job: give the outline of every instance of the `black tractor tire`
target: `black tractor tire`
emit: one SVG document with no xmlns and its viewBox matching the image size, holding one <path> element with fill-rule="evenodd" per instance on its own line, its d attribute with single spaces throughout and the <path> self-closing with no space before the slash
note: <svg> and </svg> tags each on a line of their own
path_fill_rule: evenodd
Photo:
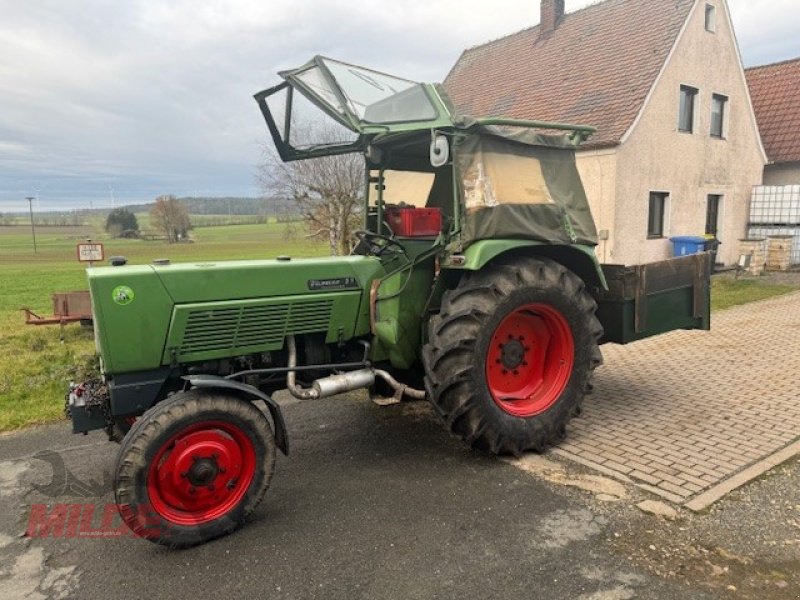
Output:
<svg viewBox="0 0 800 600">
<path fill-rule="evenodd" d="M 176 548 L 193 546 L 227 534 L 241 526 L 263 498 L 273 475 L 276 452 L 273 433 L 267 418 L 257 407 L 245 400 L 208 391 L 192 390 L 176 394 L 151 408 L 135 422 L 123 441 L 116 460 L 114 486 L 115 501 L 123 520 L 135 534 L 152 542 Z M 222 445 L 223 451 L 210 451 Z"/>
<path fill-rule="evenodd" d="M 120 444 L 121 444 L 123 440 L 132 427 L 133 422 L 127 418 L 123 417 L 118 417 L 113 420 L 111 428 L 111 432 L 108 440 Z"/>
<path fill-rule="evenodd" d="M 598 343 L 604 331 L 595 314 L 597 305 L 580 278 L 562 265 L 545 258 L 522 257 L 492 263 L 480 271 L 466 274 L 456 287 L 444 294 L 439 314 L 433 316 L 428 323 L 428 342 L 423 349 L 426 388 L 429 398 L 449 429 L 472 447 L 493 453 L 518 455 L 529 450 L 540 452 L 564 439 L 567 423 L 580 412 L 583 397 L 590 392 L 593 370 L 603 362 Z M 487 361 L 498 364 L 498 369 L 505 368 L 511 350 L 517 350 L 516 361 L 524 359 L 529 351 L 528 342 L 519 343 L 500 358 L 494 358 L 503 346 L 494 336 L 500 334 L 511 316 L 520 314 L 537 318 L 535 306 L 561 324 L 562 336 L 566 340 L 559 351 L 568 358 L 548 363 L 561 365 L 560 384 L 552 386 L 551 398 L 545 409 L 533 414 L 512 414 L 500 405 L 512 406 L 489 383 L 491 377 Z"/>
</svg>

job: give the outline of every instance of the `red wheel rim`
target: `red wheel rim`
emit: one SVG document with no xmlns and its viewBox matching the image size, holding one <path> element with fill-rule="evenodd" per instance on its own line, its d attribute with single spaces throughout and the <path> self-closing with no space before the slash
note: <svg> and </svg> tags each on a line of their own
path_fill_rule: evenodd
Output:
<svg viewBox="0 0 800 600">
<path fill-rule="evenodd" d="M 224 515 L 236 506 L 245 494 L 254 477 L 256 465 L 256 455 L 252 442 L 240 428 L 230 423 L 219 421 L 207 421 L 190 426 L 180 431 L 163 444 L 151 463 L 148 473 L 147 484 L 150 501 L 155 512 L 167 520 L 180 525 L 192 526 L 212 521 Z"/>
<path fill-rule="evenodd" d="M 532 417 L 549 409 L 562 394 L 567 385 L 574 366 L 574 342 L 571 328 L 562 313 L 547 304 L 528 304 L 517 309 L 507 315 L 495 330 L 487 352 L 486 377 L 488 388 L 496 404 L 506 413 L 519 417 Z"/>
</svg>

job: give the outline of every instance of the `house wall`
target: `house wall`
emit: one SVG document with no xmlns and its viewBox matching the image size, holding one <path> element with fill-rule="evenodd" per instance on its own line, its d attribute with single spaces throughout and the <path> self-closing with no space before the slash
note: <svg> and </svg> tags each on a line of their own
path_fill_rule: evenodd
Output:
<svg viewBox="0 0 800 600">
<path fill-rule="evenodd" d="M 695 6 L 683 34 L 634 127 L 617 151 L 617 199 L 614 226 L 615 241 L 608 261 L 635 264 L 660 260 L 671 256 L 672 249 L 669 237 L 679 235 L 702 235 L 705 230 L 707 199 L 708 194 L 723 194 L 719 223 L 721 246 L 717 260 L 731 265 L 738 260 L 738 239 L 745 237 L 751 188 L 761 182 L 765 161 L 753 115 L 728 12 L 722 0 L 700 0 Z M 669 192 L 664 239 L 647 239 L 648 201 L 650 191 Z M 694 133 L 678 132 L 680 85 L 687 85 L 700 89 L 695 104 Z M 711 101 L 713 92 L 729 96 L 724 125 L 724 140 L 710 137 Z M 705 4 L 714 4 L 717 9 L 717 25 L 715 34 L 705 31 Z"/>
<path fill-rule="evenodd" d="M 614 239 L 615 205 L 617 186 L 617 167 L 616 148 L 607 150 L 585 151 L 577 153 L 576 158 L 577 167 L 584 185 L 589 203 L 600 238 L 596 251 L 598 257 L 601 262 L 611 262 Z M 603 231 L 608 232 L 609 239 L 603 240 Z"/>
<path fill-rule="evenodd" d="M 800 161 L 780 164 L 768 165 L 764 168 L 764 174 L 763 181 L 764 185 L 774 186 L 783 185 L 796 185 L 800 184 Z"/>
</svg>

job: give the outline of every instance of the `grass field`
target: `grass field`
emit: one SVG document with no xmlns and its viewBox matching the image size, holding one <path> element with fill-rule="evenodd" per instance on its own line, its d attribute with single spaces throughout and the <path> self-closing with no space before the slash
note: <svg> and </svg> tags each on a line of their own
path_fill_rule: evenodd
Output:
<svg viewBox="0 0 800 600">
<path fill-rule="evenodd" d="M 29 230 L 24 227 L 0 227 L 0 432 L 57 419 L 63 415 L 63 397 L 68 380 L 81 377 L 81 369 L 92 362 L 94 350 L 92 334 L 75 323 L 64 328 L 65 339 L 61 342 L 59 326 L 34 327 L 25 325 L 20 308 L 25 306 L 44 316 L 52 311 L 50 296 L 53 292 L 86 289 L 84 268 L 76 259 L 75 244 L 87 238 L 104 242 L 107 256 L 124 255 L 133 263 L 147 263 L 156 258 L 169 258 L 175 261 L 269 258 L 284 254 L 300 257 L 327 254 L 326 245 L 303 238 L 302 225 L 297 225 L 298 235 L 286 239 L 287 226 L 271 223 L 198 228 L 192 233 L 195 243 L 170 246 L 162 242 L 104 239 L 97 227 L 48 227 L 37 230 L 38 252 L 34 255 Z M 737 281 L 715 277 L 712 287 L 713 306 L 716 310 L 794 290 L 792 285 L 772 285 L 752 279 Z"/>
<path fill-rule="evenodd" d="M 63 398 L 67 381 L 80 376 L 80 366 L 91 362 L 94 350 L 92 333 L 73 323 L 64 328 L 65 338 L 62 343 L 58 326 L 26 326 L 20 307 L 27 307 L 41 315 L 52 314 L 52 292 L 87 289 L 85 269 L 76 259 L 76 244 L 88 238 L 104 242 L 106 256 L 123 255 L 132 263 L 147 263 L 156 258 L 169 258 L 174 261 L 270 258 L 283 254 L 301 257 L 327 254 L 327 245 L 305 239 L 301 228 L 296 236 L 287 238 L 287 226 L 272 223 L 257 225 L 240 225 L 200 228 L 192 232 L 195 243 L 174 245 L 136 240 L 106 240 L 95 227 L 44 227 L 37 229 L 37 254 L 33 253 L 30 230 L 24 227 L 0 227 L 0 432 L 57 419 L 63 415 Z"/>
<path fill-rule="evenodd" d="M 712 310 L 720 310 L 795 291 L 799 288 L 795 285 L 769 283 L 751 278 L 735 280 L 727 277 L 715 277 L 712 281 Z"/>
</svg>

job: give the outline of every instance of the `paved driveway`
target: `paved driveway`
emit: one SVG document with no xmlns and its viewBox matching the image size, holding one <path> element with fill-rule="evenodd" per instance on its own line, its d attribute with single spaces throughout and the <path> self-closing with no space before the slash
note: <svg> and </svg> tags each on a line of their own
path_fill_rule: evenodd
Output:
<svg viewBox="0 0 800 600">
<path fill-rule="evenodd" d="M 584 414 L 570 426 L 567 440 L 554 453 L 621 478 L 628 478 L 667 499 L 699 511 L 732 489 L 800 452 L 800 292 L 787 295 L 718 312 L 712 316 L 712 332 L 679 331 L 626 346 L 604 346 L 605 365 L 597 372 L 595 392 L 586 403 Z"/>
<path fill-rule="evenodd" d="M 234 534 L 191 550 L 172 551 L 129 536 L 105 539 L 69 536 L 22 538 L 32 505 L 43 503 L 105 504 L 111 500 L 104 477 L 110 470 L 117 446 L 102 441 L 102 435 L 71 436 L 67 423 L 0 438 L 0 598 L 157 599 L 213 599 L 232 598 L 380 600 L 501 598 L 505 599 L 580 600 L 717 598 L 675 581 L 666 581 L 629 561 L 630 546 L 621 551 L 614 546 L 625 539 L 638 552 L 648 553 L 649 538 L 638 530 L 619 538 L 620 526 L 579 491 L 554 487 L 498 460 L 470 451 L 446 433 L 426 405 L 419 403 L 381 409 L 356 395 L 322 401 L 291 404 L 285 409 L 294 453 L 279 460 L 273 484 L 248 526 Z M 74 476 L 85 484 L 49 496 L 33 486 L 47 486 L 52 476 L 49 464 L 33 455 L 44 449 L 58 452 Z"/>
</svg>

